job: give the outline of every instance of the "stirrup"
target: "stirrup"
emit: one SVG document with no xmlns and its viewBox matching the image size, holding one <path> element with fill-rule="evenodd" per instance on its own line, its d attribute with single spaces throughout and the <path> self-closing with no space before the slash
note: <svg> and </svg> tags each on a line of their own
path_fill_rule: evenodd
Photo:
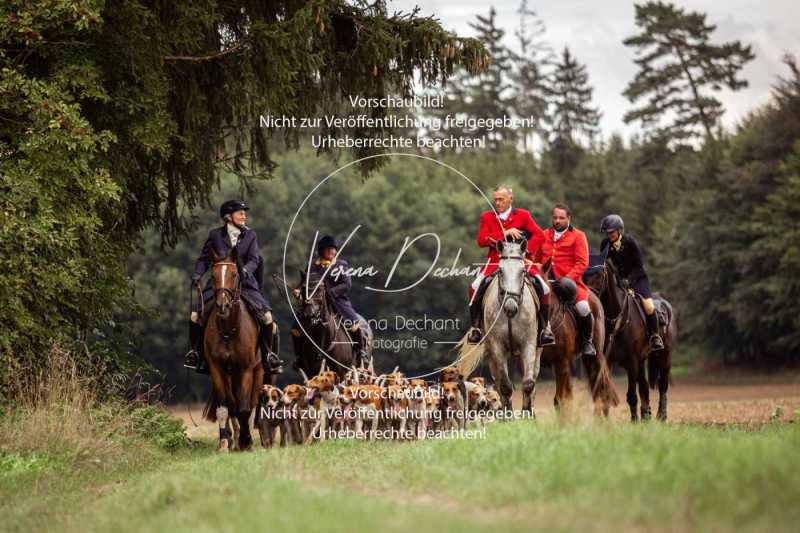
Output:
<svg viewBox="0 0 800 533">
<path fill-rule="evenodd" d="M 184 362 L 183 366 L 190 369 L 197 369 L 199 365 L 200 359 L 199 354 L 196 349 L 192 349 L 184 355 Z"/>
<path fill-rule="evenodd" d="M 656 350 L 661 350 L 665 348 L 662 337 L 658 333 L 654 333 L 650 338 L 650 342 L 651 350 L 655 351 Z"/>
<path fill-rule="evenodd" d="M 595 357 L 598 355 L 590 338 L 589 340 L 583 341 L 581 349 L 581 356 Z"/>
<path fill-rule="evenodd" d="M 476 344 L 480 342 L 482 337 L 482 331 L 477 327 L 473 327 L 470 332 L 467 342 L 470 344 Z"/>
<path fill-rule="evenodd" d="M 274 352 L 269 351 L 265 359 L 267 364 L 268 369 L 271 374 L 278 375 L 283 372 L 283 367 L 284 361 L 279 358 Z"/>
<path fill-rule="evenodd" d="M 544 346 L 555 345 L 555 339 L 553 334 L 550 328 L 549 324 L 544 327 L 541 331 L 539 335 L 539 346 Z"/>
</svg>

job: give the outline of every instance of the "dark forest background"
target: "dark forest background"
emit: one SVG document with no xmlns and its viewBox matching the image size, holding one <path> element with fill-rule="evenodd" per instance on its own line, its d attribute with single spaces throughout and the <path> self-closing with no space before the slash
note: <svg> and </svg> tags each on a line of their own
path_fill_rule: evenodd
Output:
<svg viewBox="0 0 800 533">
<path fill-rule="evenodd" d="M 487 136 L 486 151 L 418 152 L 454 166 L 488 195 L 499 181 L 514 186 L 515 205 L 529 209 L 542 227 L 549 223 L 549 205 L 565 201 L 596 252 L 602 216 L 618 212 L 642 247 L 654 289 L 665 293 L 680 313 L 680 362 L 705 360 L 771 369 L 800 362 L 800 285 L 794 280 L 800 263 L 800 76 L 795 58 L 787 55 L 768 102 L 754 102 L 752 113 L 732 130 L 722 127 L 719 91 L 744 88 L 743 65 L 756 59 L 747 43 L 717 41 L 712 20 L 667 2 L 644 2 L 634 8 L 638 32 L 624 42 L 636 52 L 638 73 L 624 91 L 632 105 L 624 120 L 640 125 L 640 134 L 628 138 L 602 131 L 585 65 L 567 47 L 547 41 L 546 24 L 522 1 L 517 28 L 497 28 L 494 9 L 475 18 L 476 40 L 455 38 L 426 17 L 390 14 L 380 2 L 279 2 L 246 32 L 235 8 L 218 10 L 215 2 L 197 3 L 193 11 L 127 2 L 88 3 L 83 12 L 3 8 L 0 102 L 0 254 L 3 295 L 0 339 L 5 373 L 27 369 L 52 342 L 79 344 L 128 368 L 151 363 L 174 389 L 173 398 L 201 397 L 207 385 L 202 378 L 188 378 L 180 363 L 186 349 L 189 276 L 208 229 L 219 223 L 216 208 L 223 199 L 242 196 L 252 206 L 250 224 L 257 231 L 266 262 L 265 288 L 282 329 L 282 352 L 290 362 L 289 304 L 268 277 L 281 273 L 284 241 L 299 204 L 320 180 L 348 161 L 370 153 L 315 154 L 299 132 L 262 130 L 252 124 L 259 113 L 309 115 L 343 112 L 343 95 L 445 91 L 447 104 L 437 115 L 536 117 L 536 128 L 510 131 L 443 131 L 442 135 Z M 329 180 L 297 218 L 288 247 L 289 276 L 295 282 L 316 230 L 343 238 L 357 224 L 363 225 L 344 254 L 354 264 L 378 264 L 388 271 L 404 237 L 435 230 L 442 239 L 440 266 L 449 265 L 459 248 L 462 265 L 482 258 L 473 240 L 485 200 L 451 170 L 421 159 L 398 157 L 355 166 Z M 366 317 L 402 315 L 466 318 L 466 278 L 450 278 L 426 289 L 388 298 L 362 289 L 365 280 L 356 280 L 352 299 Z M 445 359 L 411 354 L 379 354 L 378 365 L 389 369 L 397 362 L 410 372 L 431 368 Z M 408 278 L 428 267 L 431 250 L 427 245 L 408 251 Z M 52 42 L 86 42 L 87 47 L 41 43 L 44 34 Z M 309 49 L 296 50 L 292 43 L 316 43 Z M 373 31 L 351 33 L 361 23 Z M 350 134 L 384 135 L 389 132 L 354 132 Z"/>
</svg>

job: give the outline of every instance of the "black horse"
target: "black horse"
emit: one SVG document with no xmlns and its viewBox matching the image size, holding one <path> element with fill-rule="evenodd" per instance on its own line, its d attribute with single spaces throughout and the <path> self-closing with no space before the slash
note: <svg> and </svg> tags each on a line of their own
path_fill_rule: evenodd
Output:
<svg viewBox="0 0 800 533">
<path fill-rule="evenodd" d="M 302 348 L 297 366 L 308 376 L 313 376 L 319 373 L 325 356 L 332 360 L 327 362 L 328 369 L 335 371 L 341 380 L 349 369 L 357 362 L 360 366 L 362 362 L 356 360 L 356 346 L 343 321 L 335 312 L 324 281 L 319 276 L 303 276 L 300 286 L 300 305 L 297 318 L 301 327 Z"/>
<path fill-rule="evenodd" d="M 605 352 L 610 362 L 621 364 L 626 370 L 628 381 L 627 401 L 630 408 L 632 421 L 638 421 L 637 404 L 641 398 L 641 420 L 651 419 L 651 410 L 648 386 L 659 389 L 659 402 L 657 418 L 665 421 L 667 417 L 667 393 L 669 386 L 672 354 L 677 342 L 677 321 L 671 304 L 657 292 L 653 296 L 659 319 L 665 349 L 651 352 L 644 310 L 638 297 L 623 285 L 612 262 L 606 259 L 605 264 L 589 269 L 584 277 L 590 288 L 598 293 L 606 315 L 607 329 Z M 648 361 L 646 374 L 644 361 Z"/>
</svg>

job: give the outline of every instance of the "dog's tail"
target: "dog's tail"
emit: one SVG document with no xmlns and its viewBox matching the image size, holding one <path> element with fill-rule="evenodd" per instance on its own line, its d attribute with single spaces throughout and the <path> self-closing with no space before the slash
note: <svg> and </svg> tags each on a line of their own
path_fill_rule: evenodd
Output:
<svg viewBox="0 0 800 533">
<path fill-rule="evenodd" d="M 467 338 L 470 332 L 467 332 L 455 347 L 458 351 L 459 355 L 455 365 L 463 379 L 467 379 L 478 366 L 483 358 L 485 350 L 484 343 L 472 344 L 468 343 Z"/>
</svg>

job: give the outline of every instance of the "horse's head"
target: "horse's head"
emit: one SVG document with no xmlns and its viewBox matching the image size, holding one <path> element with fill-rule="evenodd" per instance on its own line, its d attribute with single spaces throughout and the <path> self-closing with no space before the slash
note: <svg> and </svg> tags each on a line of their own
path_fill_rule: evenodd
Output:
<svg viewBox="0 0 800 533">
<path fill-rule="evenodd" d="M 216 309 L 217 316 L 221 318 L 228 318 L 232 308 L 238 303 L 240 295 L 240 281 L 237 264 L 234 258 L 229 255 L 221 258 L 214 256 L 214 262 L 211 270 L 213 279 Z"/>
<path fill-rule="evenodd" d="M 519 242 L 497 242 L 497 248 L 501 255 L 498 271 L 499 286 L 500 290 L 499 296 L 504 299 L 503 306 L 504 312 L 509 318 L 515 316 L 518 311 L 522 294 L 524 289 L 526 272 L 525 263 L 526 240 Z"/>
<path fill-rule="evenodd" d="M 324 282 L 318 277 L 308 277 L 303 280 L 301 288 L 301 311 L 304 318 L 308 320 L 313 324 L 318 324 L 324 321 L 326 305 L 325 296 L 325 287 Z"/>
</svg>

